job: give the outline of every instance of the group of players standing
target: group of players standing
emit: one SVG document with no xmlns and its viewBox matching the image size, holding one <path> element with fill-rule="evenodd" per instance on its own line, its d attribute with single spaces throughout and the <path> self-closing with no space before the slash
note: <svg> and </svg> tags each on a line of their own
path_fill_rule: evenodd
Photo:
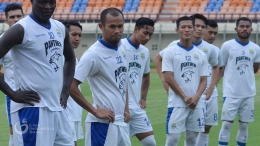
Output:
<svg viewBox="0 0 260 146">
<path fill-rule="evenodd" d="M 151 124 L 145 112 L 146 104 L 146 99 L 150 81 L 150 57 L 149 50 L 144 46 L 152 37 L 154 30 L 154 21 L 148 18 L 141 18 L 137 20 L 133 34 L 129 38 L 121 39 L 124 28 L 124 17 L 121 11 L 115 8 L 107 8 L 101 12 L 99 27 L 103 35 L 84 53 L 78 62 L 75 57 L 73 49 L 77 48 L 80 41 L 82 29 L 81 25 L 76 22 L 66 21 L 62 23 L 51 18 L 56 6 L 56 0 L 32 0 L 32 14 L 22 19 L 23 14 L 22 9 L 10 9 L 9 14 L 6 10 L 7 21 L 12 20 L 10 29 L 3 34 L 0 40 L 0 57 L 3 61 L 6 77 L 8 69 L 4 61 L 5 55 L 11 52 L 12 70 L 13 86 L 9 85 L 7 80 L 0 79 L 0 89 L 12 100 L 9 114 L 11 118 L 10 125 L 14 126 L 10 133 L 13 137 L 9 145 L 19 146 L 26 145 L 54 145 L 69 146 L 76 145 L 76 140 L 83 137 L 80 120 L 82 113 L 80 106 L 89 112 L 86 119 L 86 127 L 85 146 L 102 146 L 126 146 L 131 145 L 130 136 L 136 136 L 144 146 L 155 146 L 156 144 Z M 246 144 L 247 138 L 248 123 L 253 121 L 255 86 L 254 72 L 258 70 L 260 59 L 258 46 L 248 40 L 253 26 L 248 18 L 239 18 L 236 23 L 237 38 L 224 43 L 221 50 L 211 44 L 217 36 L 217 24 L 213 21 L 208 21 L 202 14 L 195 14 L 190 17 L 185 16 L 178 19 L 176 31 L 180 35 L 180 40 L 174 41 L 154 59 L 158 71 L 168 95 L 168 114 L 166 122 L 167 139 L 166 137 L 166 146 L 177 146 L 181 133 L 186 131 L 186 146 L 207 146 L 210 127 L 217 124 L 218 113 L 216 85 L 224 73 L 224 94 L 225 100 L 222 115 L 223 124 L 220 132 L 219 141 L 220 146 L 228 145 L 231 126 L 236 114 L 239 113 L 239 130 L 237 138 L 237 145 L 242 146 Z M 85 99 L 78 86 L 87 79 L 90 86 L 94 102 L 93 106 Z"/>
</svg>

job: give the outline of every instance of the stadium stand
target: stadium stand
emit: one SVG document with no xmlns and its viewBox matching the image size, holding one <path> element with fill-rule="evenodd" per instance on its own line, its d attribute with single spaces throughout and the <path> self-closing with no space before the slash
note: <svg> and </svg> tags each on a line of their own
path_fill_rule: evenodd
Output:
<svg viewBox="0 0 260 146">
<path fill-rule="evenodd" d="M 57 7 L 53 16 L 54 19 L 63 20 L 77 20 L 83 22 L 98 22 L 100 12 L 104 9 L 108 7 L 115 7 L 119 9 L 124 13 L 126 21 L 133 21 L 141 17 L 148 17 L 156 21 L 174 21 L 181 16 L 186 15 L 190 15 L 194 13 L 201 13 L 210 19 L 218 21 L 234 21 L 239 17 L 244 16 L 248 17 L 252 20 L 258 22 L 260 15 L 260 0 L 65 0 L 56 0 Z M 31 11 L 32 6 L 31 5 L 30 0 L 0 0 L 0 18 L 2 21 L 5 20 L 4 14 L 4 10 L 7 4 L 15 2 L 21 4 L 24 10 L 25 15 L 28 15 Z"/>
</svg>

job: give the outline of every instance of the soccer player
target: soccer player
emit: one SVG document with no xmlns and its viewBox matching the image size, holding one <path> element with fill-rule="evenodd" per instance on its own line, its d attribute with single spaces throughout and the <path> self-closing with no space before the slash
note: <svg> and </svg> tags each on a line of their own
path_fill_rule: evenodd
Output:
<svg viewBox="0 0 260 146">
<path fill-rule="evenodd" d="M 218 94 L 216 86 L 211 96 L 208 101 L 207 99 L 205 102 L 205 132 L 199 134 L 197 141 L 197 146 L 208 146 L 209 136 L 210 128 L 213 126 L 217 126 L 218 124 Z M 203 40 L 211 44 L 214 42 L 217 36 L 218 32 L 218 26 L 216 22 L 212 20 L 208 20 L 208 24 L 204 34 L 203 36 Z M 213 45 L 211 46 L 214 48 L 218 55 L 218 60 L 219 72 L 216 85 L 221 78 L 223 73 L 223 62 L 220 53 L 220 49 L 217 47 Z M 212 67 L 209 63 L 208 66 L 210 72 L 210 76 L 207 77 L 207 85 L 210 85 L 211 83 L 211 73 Z"/>
<path fill-rule="evenodd" d="M 148 18 L 142 17 L 137 20 L 135 26 L 133 34 L 129 37 L 122 40 L 122 44 L 126 46 L 127 58 L 128 63 L 129 61 L 128 76 L 129 80 L 128 85 L 129 103 L 129 107 L 131 116 L 131 120 L 129 125 L 130 127 L 130 135 L 133 136 L 135 135 L 141 142 L 143 146 L 156 146 L 156 142 L 154 138 L 153 130 L 149 119 L 145 112 L 147 96 L 148 91 L 150 82 L 150 54 L 148 49 L 144 46 L 151 38 L 153 34 L 154 30 L 154 21 Z"/>
<path fill-rule="evenodd" d="M 77 140 L 83 139 L 84 138 L 82 126 L 81 122 L 82 120 L 82 107 L 77 104 L 71 97 L 69 97 L 67 103 L 67 107 L 65 111 L 66 111 L 69 121 L 72 131 L 74 143 L 75 143 L 75 146 L 77 145 Z M 78 22 L 74 21 L 64 21 L 63 23 L 68 30 L 69 31 L 70 41 L 74 49 L 78 48 L 79 45 L 81 40 L 82 31 L 82 27 Z M 76 57 L 76 64 L 78 63 L 78 59 Z M 81 86 L 78 86 L 79 90 L 81 90 L 80 87 Z"/>
<path fill-rule="evenodd" d="M 13 65 L 11 56 L 11 52 L 9 51 L 4 57 L 0 59 L 0 64 L 2 64 L 3 65 L 4 69 L 4 74 L 3 76 L 5 81 L 13 91 L 14 89 L 14 76 Z M 5 9 L 6 22 L 8 25 L 10 27 L 18 21 L 23 18 L 24 14 L 23 15 L 23 10 L 21 6 L 21 5 L 14 3 L 10 3 Z M 13 146 L 13 133 L 11 121 L 10 110 L 11 102 L 9 97 L 7 95 L 6 97 L 6 109 L 8 122 L 10 129 L 10 135 L 9 142 L 9 146 Z M 1 68 L 2 66 L 0 66 L 0 70 Z"/>
<path fill-rule="evenodd" d="M 56 0 L 31 0 L 32 6 L 32 11 L 30 15 L 20 20 L 6 31 L 0 40 L 0 59 L 12 48 L 12 55 L 15 81 L 15 91 L 13 90 L 0 77 L 0 89 L 12 100 L 11 109 L 11 120 L 13 127 L 13 138 L 15 146 L 32 145 L 40 146 L 41 145 L 54 145 L 73 146 L 72 133 L 69 127 L 69 123 L 65 111 L 67 100 L 69 95 L 69 91 L 73 77 L 75 68 L 75 56 L 69 40 L 69 34 L 63 24 L 51 18 L 56 6 Z M 65 61 L 63 60 L 62 55 L 64 55 Z"/>
<path fill-rule="evenodd" d="M 252 31 L 252 24 L 251 20 L 245 17 L 240 17 L 236 22 L 236 26 L 237 38 L 224 42 L 221 48 L 221 53 L 223 60 L 224 65 L 223 88 L 223 92 L 224 102 L 222 110 L 222 126 L 219 135 L 219 146 L 227 146 L 229 142 L 230 136 L 230 131 L 234 120 L 237 113 L 239 117 L 238 131 L 236 140 L 238 146 L 245 146 L 248 138 L 248 126 L 249 122 L 253 122 L 254 118 L 254 96 L 256 95 L 255 74 L 258 70 L 260 61 L 260 49 L 258 45 L 248 40 Z"/>
<path fill-rule="evenodd" d="M 127 83 L 127 76 L 128 62 L 127 62 L 125 46 L 121 45 L 120 41 L 124 28 L 124 18 L 122 12 L 116 8 L 107 8 L 100 13 L 100 22 L 98 25 L 103 35 L 87 50 L 85 51 L 76 68 L 74 79 L 72 83 L 70 94 L 73 99 L 86 110 L 89 112 L 86 119 L 86 129 L 85 146 L 91 146 L 89 145 L 98 146 L 100 145 L 105 146 L 129 146 L 131 145 L 127 123 L 130 119 L 130 114 L 128 104 L 128 99 L 126 87 Z M 79 90 L 78 85 L 84 82 L 87 78 L 91 89 L 94 102 L 92 105 L 87 101 Z"/>
<path fill-rule="evenodd" d="M 167 48 L 163 55 L 162 66 L 162 70 L 166 82 L 169 86 L 168 99 L 168 113 L 166 121 L 166 132 L 167 130 L 166 146 L 177 146 L 180 137 L 182 133 L 186 131 L 186 146 L 195 146 L 198 132 L 204 132 L 203 117 L 204 119 L 202 102 L 200 102 L 200 98 L 204 91 L 206 86 L 208 72 L 207 65 L 207 58 L 205 54 L 201 50 L 196 48 L 192 43 L 192 34 L 194 31 L 194 21 L 190 17 L 184 16 L 177 20 L 177 26 L 176 31 L 179 35 L 180 39 L 178 43 Z"/>
</svg>

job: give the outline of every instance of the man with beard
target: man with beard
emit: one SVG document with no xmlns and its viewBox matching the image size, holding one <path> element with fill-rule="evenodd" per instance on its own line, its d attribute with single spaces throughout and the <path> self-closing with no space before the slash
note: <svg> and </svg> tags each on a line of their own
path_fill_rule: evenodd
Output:
<svg viewBox="0 0 260 146">
<path fill-rule="evenodd" d="M 100 13 L 100 22 L 98 25 L 103 35 L 86 51 L 85 51 L 78 64 L 76 70 L 70 93 L 71 97 L 82 107 L 89 112 L 86 119 L 86 131 L 85 146 L 131 146 L 127 123 L 130 119 L 130 115 L 128 105 L 128 101 L 126 87 L 128 62 L 127 62 L 125 46 L 121 45 L 120 41 L 124 28 L 124 18 L 122 13 L 119 9 L 113 8 L 107 8 Z M 87 101 L 78 88 L 79 84 L 83 83 L 87 78 L 92 92 L 92 96 L 94 101 L 93 106 Z"/>
<path fill-rule="evenodd" d="M 248 138 L 248 126 L 249 122 L 253 122 L 254 118 L 254 97 L 256 94 L 255 77 L 254 73 L 258 71 L 260 60 L 260 50 L 259 46 L 249 40 L 250 35 L 252 31 L 252 21 L 245 17 L 240 17 L 236 22 L 236 26 L 237 38 L 228 41 L 223 44 L 221 48 L 221 54 L 223 58 L 224 69 L 223 86 L 223 92 L 224 102 L 222 110 L 222 114 L 221 118 L 223 122 L 219 135 L 219 146 L 227 146 L 230 138 L 230 131 L 234 120 L 237 113 L 239 117 L 238 131 L 236 140 L 238 146 L 245 146 Z"/>
</svg>

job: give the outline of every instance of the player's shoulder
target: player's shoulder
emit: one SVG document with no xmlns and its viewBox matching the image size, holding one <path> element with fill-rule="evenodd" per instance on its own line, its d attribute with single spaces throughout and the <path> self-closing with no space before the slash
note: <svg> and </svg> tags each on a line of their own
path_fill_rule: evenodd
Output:
<svg viewBox="0 0 260 146">
<path fill-rule="evenodd" d="M 249 41 L 249 46 L 255 48 L 260 49 L 259 45 L 258 45 L 255 43 L 251 41 Z"/>
<path fill-rule="evenodd" d="M 168 47 L 176 45 L 180 40 L 175 40 L 171 42 L 168 46 Z"/>
</svg>

